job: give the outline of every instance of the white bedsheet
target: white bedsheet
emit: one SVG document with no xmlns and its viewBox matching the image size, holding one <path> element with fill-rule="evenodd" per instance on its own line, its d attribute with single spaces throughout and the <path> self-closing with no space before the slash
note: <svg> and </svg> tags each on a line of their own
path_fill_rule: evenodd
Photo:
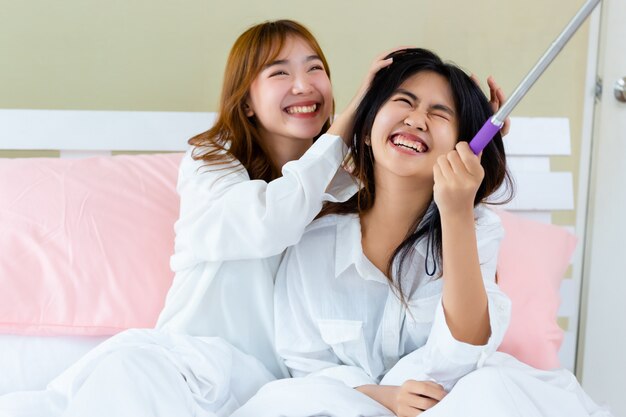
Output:
<svg viewBox="0 0 626 417">
<path fill-rule="evenodd" d="M 90 350 L 108 338 L 106 337 L 62 336 L 36 336 L 6 335 L 2 334 L 0 338 L 0 395 L 15 391 L 28 390 L 43 390 L 49 382 Z"/>
<path fill-rule="evenodd" d="M 8 394 L 0 397 L 0 417 L 48 416 L 83 417 L 196 416 L 201 417 L 228 416 L 273 377 L 258 360 L 239 351 L 220 338 L 200 338 L 183 335 L 174 335 L 155 330 L 130 330 L 113 337 L 91 351 L 50 383 L 45 391 L 29 391 Z"/>
</svg>

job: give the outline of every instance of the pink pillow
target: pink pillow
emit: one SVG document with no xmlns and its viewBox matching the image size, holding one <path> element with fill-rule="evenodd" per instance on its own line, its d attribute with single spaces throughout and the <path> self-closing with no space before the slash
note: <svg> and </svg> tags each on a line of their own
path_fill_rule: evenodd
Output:
<svg viewBox="0 0 626 417">
<path fill-rule="evenodd" d="M 559 291 L 562 278 L 569 264 L 578 240 L 564 228 L 531 220 L 503 211 L 496 211 L 501 218 L 505 232 L 500 251 L 497 269 L 498 285 L 512 299 L 512 314 L 510 326 L 499 349 L 534 367 L 541 369 L 552 369 L 560 366 L 558 354 L 563 338 L 563 332 L 557 323 L 557 316 L 560 300 Z"/>
<path fill-rule="evenodd" d="M 179 201 L 175 188 L 181 154 L 161 154 L 69 159 L 30 158 L 0 160 L 0 292 L 0 332 L 33 335 L 110 335 L 130 327 L 150 327 L 154 325 L 173 277 L 169 264 L 174 242 L 174 223 L 178 215 Z"/>
</svg>

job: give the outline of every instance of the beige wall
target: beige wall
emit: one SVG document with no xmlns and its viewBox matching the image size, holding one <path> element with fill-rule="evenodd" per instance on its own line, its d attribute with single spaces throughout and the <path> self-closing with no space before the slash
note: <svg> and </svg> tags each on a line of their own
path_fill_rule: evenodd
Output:
<svg viewBox="0 0 626 417">
<path fill-rule="evenodd" d="M 266 19 L 293 18 L 306 24 L 318 38 L 330 62 L 338 109 L 347 103 L 373 57 L 380 51 L 396 45 L 426 46 L 483 78 L 492 73 L 509 94 L 584 1 L 580 0 L 519 0 L 513 1 L 479 0 L 473 2 L 457 0 L 420 1 L 410 0 L 319 0 L 315 2 L 272 0 L 268 1 L 162 0 L 18 0 L 0 0 L 0 58 L 0 108 L 196 111 L 215 111 L 226 57 L 231 44 L 239 33 L 253 23 Z M 577 171 L 583 103 L 583 91 L 586 66 L 587 30 L 586 25 L 574 38 L 513 114 L 521 116 L 567 116 L 571 122 L 574 156 L 566 158 L 553 158 L 553 169 Z M 557 222 L 574 224 L 573 213 L 557 214 Z"/>
</svg>

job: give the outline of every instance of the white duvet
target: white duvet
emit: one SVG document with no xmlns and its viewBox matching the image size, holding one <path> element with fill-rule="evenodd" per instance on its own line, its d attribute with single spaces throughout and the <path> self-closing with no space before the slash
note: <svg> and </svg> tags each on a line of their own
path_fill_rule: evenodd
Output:
<svg viewBox="0 0 626 417">
<path fill-rule="evenodd" d="M 393 413 L 372 399 L 339 381 L 326 377 L 305 377 L 273 381 L 273 377 L 258 360 L 241 352 L 220 338 L 200 338 L 183 335 L 174 335 L 155 330 L 132 330 L 113 337 L 94 349 L 49 384 L 46 390 L 12 393 L 0 397 L 0 417 L 139 417 L 143 416 L 254 417 L 394 417 Z M 497 353 L 487 359 L 484 366 L 462 378 L 438 405 L 421 415 L 425 417 L 518 417 L 610 417 L 610 411 L 596 405 L 583 391 L 573 375 L 567 371 L 541 371 L 528 367 L 507 354 Z M 397 385 L 415 373 L 420 374 L 418 363 L 386 375 L 381 384 Z"/>
<path fill-rule="evenodd" d="M 611 413 L 606 409 L 595 404 L 584 392 L 573 375 L 568 371 L 540 371 L 523 364 L 507 354 L 497 353 L 488 359 L 483 367 L 463 377 L 440 403 L 420 415 L 426 417 L 610 417 Z M 363 394 L 335 380 L 325 377 L 306 377 L 302 378 L 278 380 L 265 385 L 253 398 L 231 416 L 234 417 L 307 417 L 316 416 L 339 417 L 395 417 L 392 412 Z M 381 384 L 394 385 L 398 382 L 382 379 Z"/>
<path fill-rule="evenodd" d="M 201 417 L 228 416 L 254 394 L 261 386 L 274 378 L 258 360 L 239 351 L 220 338 L 203 338 L 170 334 L 154 330 L 131 330 L 120 334 L 101 344 L 52 381 L 44 391 L 31 391 L 12 393 L 0 397 L 0 417 L 54 417 L 58 416 L 93 417 L 171 417 L 196 416 Z"/>
</svg>

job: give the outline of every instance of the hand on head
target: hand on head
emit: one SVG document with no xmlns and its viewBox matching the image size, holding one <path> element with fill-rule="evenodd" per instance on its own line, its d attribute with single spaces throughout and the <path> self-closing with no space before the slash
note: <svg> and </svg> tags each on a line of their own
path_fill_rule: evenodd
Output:
<svg viewBox="0 0 626 417">
<path fill-rule="evenodd" d="M 495 114 L 506 101 L 506 97 L 502 88 L 498 85 L 493 76 L 488 76 L 487 81 L 490 92 L 490 104 Z M 510 129 L 510 119 L 511 118 L 507 117 L 504 124 L 500 130 L 501 135 L 503 136 L 507 135 Z M 480 88 L 481 85 L 479 80 L 475 74 L 471 74 L 470 77 Z"/>
<path fill-rule="evenodd" d="M 373 61 L 364 79 L 356 93 L 346 108 L 333 122 L 328 132 L 342 137 L 348 145 L 351 143 L 353 134 L 352 129 L 355 114 L 358 107 L 369 88 L 374 77 L 380 70 L 387 67 L 393 62 L 393 58 L 387 58 L 391 53 L 408 48 L 407 46 L 393 48 L 378 55 Z"/>
</svg>

